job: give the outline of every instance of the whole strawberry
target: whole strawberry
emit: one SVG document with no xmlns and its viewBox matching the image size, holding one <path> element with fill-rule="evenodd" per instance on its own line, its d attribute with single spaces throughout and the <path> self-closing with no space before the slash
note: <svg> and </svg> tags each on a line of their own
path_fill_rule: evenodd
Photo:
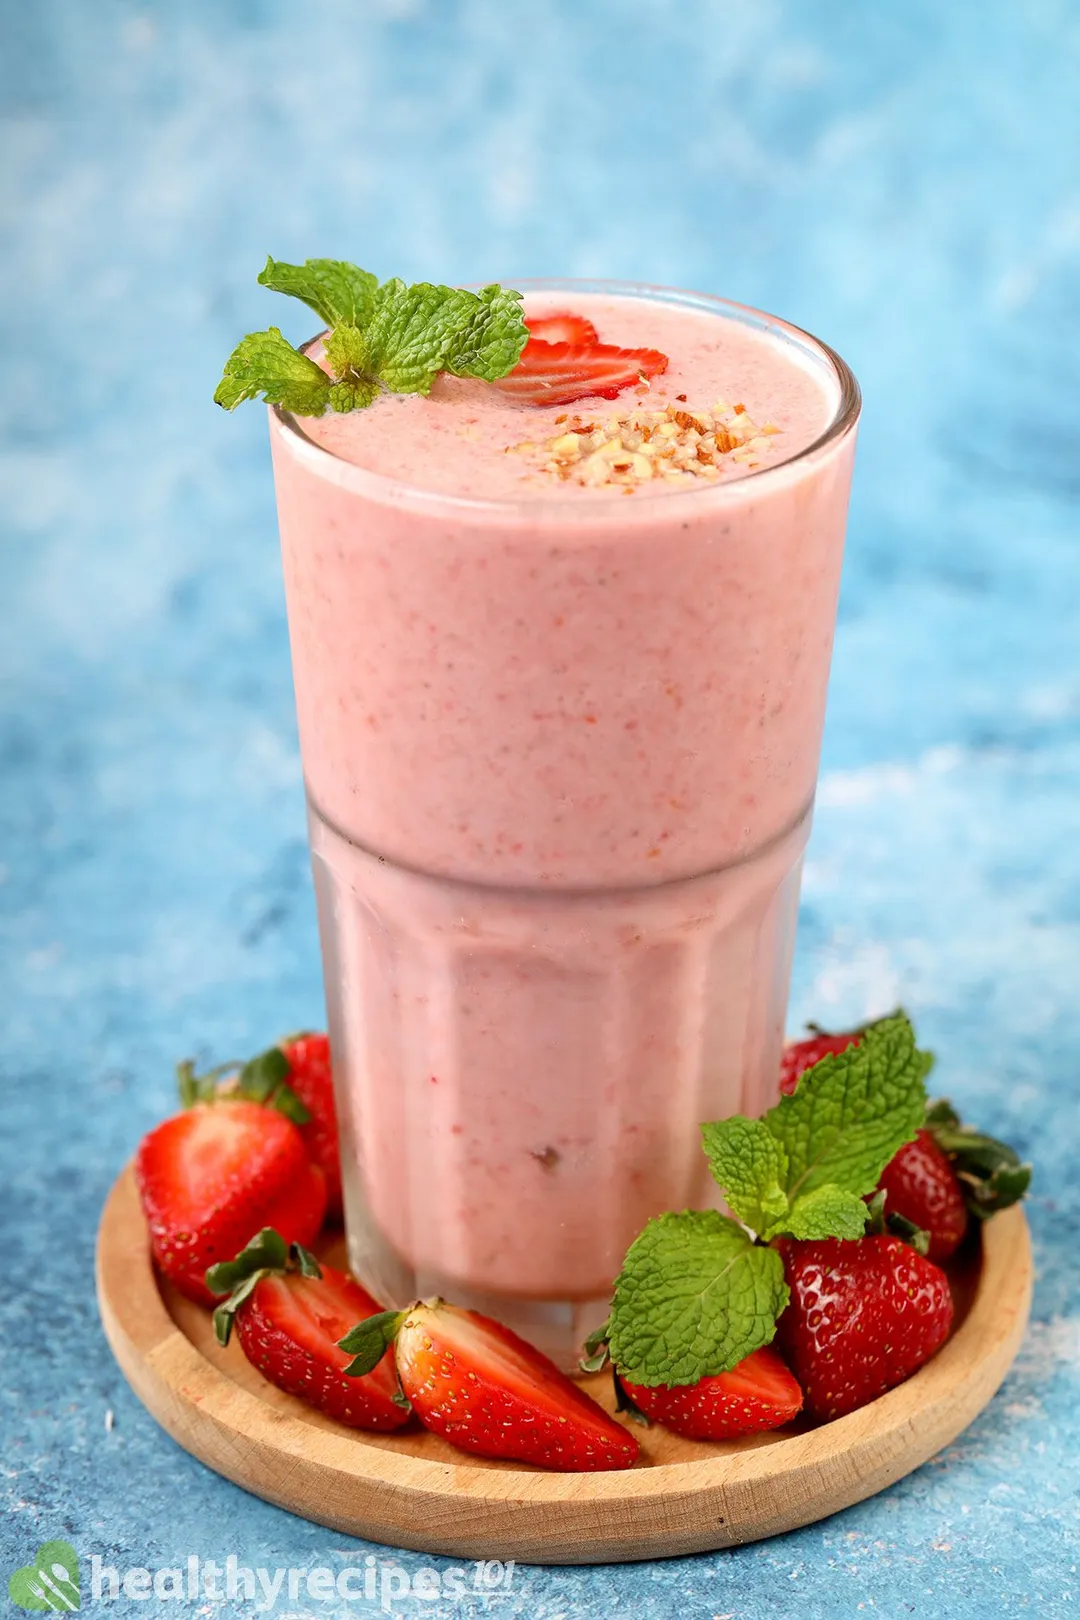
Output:
<svg viewBox="0 0 1080 1620">
<path fill-rule="evenodd" d="M 829 1033 L 816 1029 L 814 1033 L 803 1040 L 788 1044 L 782 1053 L 779 1086 L 782 1095 L 791 1095 L 795 1090 L 803 1074 L 828 1055 L 843 1052 L 860 1041 L 864 1032 L 857 1030 L 841 1033 Z"/>
<path fill-rule="evenodd" d="M 650 1387 L 619 1380 L 624 1391 L 639 1411 L 675 1433 L 691 1439 L 728 1440 L 750 1433 L 772 1430 L 794 1419 L 803 1405 L 803 1391 L 776 1350 L 769 1346 L 751 1353 L 728 1372 L 705 1377 L 692 1385 Z"/>
<path fill-rule="evenodd" d="M 215 1301 L 205 1282 L 206 1269 L 233 1256 L 262 1226 L 275 1225 L 289 1242 L 311 1243 L 321 1227 L 325 1208 L 325 1182 L 321 1171 L 311 1163 L 297 1126 L 276 1108 L 235 1095 L 218 1095 L 204 1088 L 186 1108 L 145 1135 L 135 1155 L 135 1174 L 150 1233 L 151 1249 L 160 1271 L 188 1298 L 207 1305 Z"/>
<path fill-rule="evenodd" d="M 948 1337 L 953 1317 L 953 1304 L 945 1272 L 895 1236 L 871 1236 L 858 1240 L 780 1241 L 791 1299 L 779 1322 L 779 1336 L 788 1360 L 805 1393 L 808 1412 L 821 1419 L 832 1419 L 858 1409 L 909 1377 L 938 1350 Z"/>
<path fill-rule="evenodd" d="M 969 1220 L 963 1191 L 948 1157 L 938 1145 L 929 1129 L 923 1127 L 918 1130 L 915 1140 L 902 1146 L 886 1167 L 879 1181 L 879 1190 L 886 1193 L 885 1213 L 899 1215 L 928 1234 L 927 1258 L 939 1264 L 954 1254 L 967 1232 Z"/>
<path fill-rule="evenodd" d="M 399 1387 L 391 1353 L 386 1353 L 364 1378 L 346 1375 L 351 1359 L 336 1342 L 359 1320 L 378 1314 L 379 1306 L 350 1275 L 320 1263 L 301 1244 L 288 1245 L 278 1231 L 266 1227 L 233 1260 L 213 1267 L 206 1280 L 215 1295 L 231 1294 L 215 1311 L 214 1324 L 218 1342 L 227 1345 L 234 1322 L 244 1355 L 267 1380 L 348 1426 L 372 1430 L 395 1430 L 410 1420 L 410 1408 Z"/>
</svg>

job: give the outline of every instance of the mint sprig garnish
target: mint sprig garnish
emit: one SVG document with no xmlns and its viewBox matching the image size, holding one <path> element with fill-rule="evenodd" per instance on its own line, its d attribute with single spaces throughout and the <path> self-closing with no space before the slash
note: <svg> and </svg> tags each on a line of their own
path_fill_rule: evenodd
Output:
<svg viewBox="0 0 1080 1620">
<path fill-rule="evenodd" d="M 290 345 L 275 326 L 243 338 L 230 357 L 213 398 L 229 411 L 243 401 L 259 397 L 301 416 L 369 407 L 381 392 L 426 395 L 439 372 L 494 381 L 515 368 L 528 337 L 518 293 L 493 284 L 478 292 L 427 283 L 407 285 L 397 277 L 380 284 L 375 276 L 345 261 L 318 259 L 295 265 L 268 259 L 258 281 L 268 288 L 303 300 L 329 328 L 322 348 L 328 370 Z"/>
<path fill-rule="evenodd" d="M 865 1233 L 869 1213 L 863 1198 L 874 1190 L 886 1164 L 923 1124 L 926 1107 L 925 1079 L 933 1057 L 917 1048 L 909 1019 L 900 1012 L 866 1028 L 858 1045 L 825 1057 L 802 1076 L 796 1089 L 758 1120 L 737 1116 L 703 1126 L 703 1142 L 711 1169 L 736 1220 L 712 1211 L 671 1212 L 650 1221 L 630 1248 L 616 1284 L 607 1334 L 611 1357 L 619 1373 L 639 1385 L 686 1384 L 726 1371 L 771 1340 L 788 1295 L 781 1255 L 767 1244 L 776 1237 L 857 1239 Z"/>
</svg>

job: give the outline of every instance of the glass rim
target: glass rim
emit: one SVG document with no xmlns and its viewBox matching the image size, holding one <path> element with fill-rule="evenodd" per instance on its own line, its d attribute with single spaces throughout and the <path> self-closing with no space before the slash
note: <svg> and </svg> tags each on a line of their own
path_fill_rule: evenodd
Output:
<svg viewBox="0 0 1080 1620">
<path fill-rule="evenodd" d="M 736 478 L 682 490 L 635 491 L 636 499 L 629 505 L 618 503 L 620 523 L 646 510 L 653 516 L 659 508 L 674 515 L 691 505 L 698 512 L 706 505 L 725 506 L 760 488 L 762 480 L 776 483 L 805 461 L 819 455 L 856 428 L 861 409 L 861 391 L 851 368 L 831 346 L 797 325 L 755 307 L 716 295 L 648 283 L 597 278 L 529 278 L 516 281 L 514 290 L 529 293 L 575 293 L 651 299 L 661 303 L 699 309 L 779 337 L 819 361 L 825 360 L 839 389 L 836 407 L 824 429 L 814 440 L 779 461 L 751 469 Z M 579 501 L 547 496 L 496 497 L 466 496 L 402 481 L 350 460 L 312 439 L 300 425 L 302 419 L 276 405 L 268 406 L 271 418 L 307 459 L 337 470 L 332 479 L 380 504 L 445 509 L 471 516 L 548 518 L 557 513 L 561 521 L 611 517 L 616 504 L 602 499 Z M 320 337 L 321 332 L 300 346 L 305 350 Z"/>
</svg>

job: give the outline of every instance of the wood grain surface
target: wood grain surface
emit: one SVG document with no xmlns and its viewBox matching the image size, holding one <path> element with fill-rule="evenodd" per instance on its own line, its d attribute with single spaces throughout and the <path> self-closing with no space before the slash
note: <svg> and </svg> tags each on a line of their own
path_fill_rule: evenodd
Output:
<svg viewBox="0 0 1080 1620">
<path fill-rule="evenodd" d="M 818 1520 L 879 1491 L 916 1468 L 958 1435 L 994 1395 L 1018 1351 L 1031 1305 L 1032 1269 L 1027 1222 L 1019 1206 L 996 1217 L 983 1230 L 983 1241 L 952 1274 L 958 1323 L 944 1349 L 909 1381 L 857 1413 L 816 1428 L 806 1424 L 732 1443 L 688 1442 L 657 1427 L 636 1428 L 643 1459 L 632 1471 L 568 1475 L 469 1458 L 420 1428 L 382 1437 L 346 1429 L 270 1385 L 249 1365 L 235 1339 L 226 1350 L 215 1342 L 208 1312 L 182 1298 L 156 1275 L 131 1169 L 117 1179 L 102 1214 L 97 1253 L 98 1299 L 106 1335 L 127 1381 L 154 1417 L 183 1448 L 238 1485 L 303 1517 L 374 1542 L 468 1559 L 501 1558 L 541 1564 L 608 1563 L 691 1553 L 764 1538 Z M 610 1377 L 598 1374 L 583 1385 L 611 1411 Z M 329 1262 L 344 1262 L 339 1238 L 319 1250 Z"/>
</svg>

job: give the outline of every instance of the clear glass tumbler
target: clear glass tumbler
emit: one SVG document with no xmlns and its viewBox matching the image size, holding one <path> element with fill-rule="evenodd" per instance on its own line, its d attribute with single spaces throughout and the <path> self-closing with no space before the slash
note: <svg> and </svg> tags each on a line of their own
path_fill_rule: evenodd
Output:
<svg viewBox="0 0 1080 1620">
<path fill-rule="evenodd" d="M 495 1315 L 570 1367 L 585 1334 L 603 1318 L 623 1252 L 655 1213 L 716 1202 L 697 1127 L 732 1112 L 758 1113 L 773 1099 L 782 1043 L 801 866 L 818 765 L 859 400 L 855 379 L 839 357 L 796 327 L 725 301 L 631 285 L 544 282 L 524 292 L 633 297 L 754 326 L 819 381 L 828 401 L 828 428 L 807 448 L 731 482 L 619 499 L 462 499 L 396 483 L 321 449 L 292 417 L 270 413 L 294 671 L 342 1142 L 349 1254 L 357 1277 L 387 1307 L 437 1294 Z"/>
</svg>

